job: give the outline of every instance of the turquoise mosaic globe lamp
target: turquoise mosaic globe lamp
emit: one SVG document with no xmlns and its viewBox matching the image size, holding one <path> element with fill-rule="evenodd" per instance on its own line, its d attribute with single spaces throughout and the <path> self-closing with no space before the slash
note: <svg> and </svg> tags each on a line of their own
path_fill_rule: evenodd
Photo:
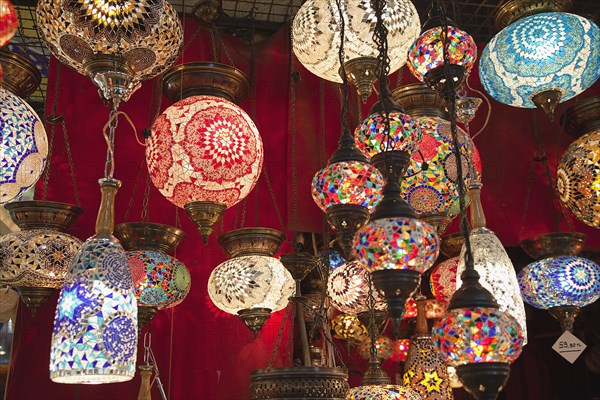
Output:
<svg viewBox="0 0 600 400">
<path fill-rule="evenodd" d="M 600 76 L 600 28 L 593 22 L 578 15 L 562 12 L 569 1 L 542 1 L 533 8 L 530 2 L 511 0 L 505 2 L 499 9 L 496 19 L 496 25 L 502 29 L 488 44 L 482 53 L 479 70 L 480 78 L 485 90 L 498 102 L 517 107 L 543 109 L 552 120 L 555 105 L 577 95 L 591 86 Z"/>
<path fill-rule="evenodd" d="M 536 308 L 550 311 L 551 315 L 560 320 L 563 331 L 572 331 L 574 321 L 581 307 L 586 306 L 600 299 L 600 266 L 592 261 L 581 257 L 571 256 L 557 256 L 536 261 L 526 266 L 518 275 L 519 284 L 523 298 L 527 303 Z"/>
</svg>

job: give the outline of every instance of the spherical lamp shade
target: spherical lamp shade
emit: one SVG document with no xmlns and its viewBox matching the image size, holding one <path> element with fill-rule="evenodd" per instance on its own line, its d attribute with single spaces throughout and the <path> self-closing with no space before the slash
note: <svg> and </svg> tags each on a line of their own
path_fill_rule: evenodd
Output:
<svg viewBox="0 0 600 400">
<path fill-rule="evenodd" d="M 152 128 L 152 134 L 147 141 L 146 158 L 151 179 L 161 194 L 180 208 L 193 201 L 208 201 L 220 203 L 230 207 L 239 202 L 250 193 L 259 178 L 263 161 L 263 144 L 259 133 L 250 117 L 238 106 L 224 99 L 212 96 L 190 96 L 168 107 L 157 119 Z"/>
<path fill-rule="evenodd" d="M 335 249 L 331 248 L 329 250 L 325 252 L 324 257 L 328 256 L 329 260 L 329 266 L 332 270 L 337 268 L 346 263 L 346 261 L 340 253 L 340 252 Z M 322 259 L 325 264 L 325 260 Z"/>
<path fill-rule="evenodd" d="M 127 257 L 133 278 L 135 295 L 139 306 L 147 306 L 161 309 L 174 307 L 183 301 L 189 292 L 191 285 L 191 279 L 190 274 L 185 265 L 175 258 L 159 251 L 141 250 L 128 252 Z"/>
<path fill-rule="evenodd" d="M 390 359 L 395 362 L 405 362 L 406 360 L 409 349 L 411 343 L 411 339 L 398 339 L 393 342 L 394 349 Z"/>
<path fill-rule="evenodd" d="M 56 230 L 46 229 L 33 229 L 8 234 L 0 237 L 0 284 L 5 284 L 15 287 L 41 287 L 58 289 L 62 287 L 67 274 L 76 253 L 82 244 L 80 240 L 70 235 Z"/>
<path fill-rule="evenodd" d="M 181 23 L 174 8 L 165 0 L 149 0 L 137 1 L 125 0 L 117 2 L 106 0 L 91 1 L 79 0 L 42 0 L 37 3 L 36 14 L 37 27 L 46 44 L 54 56 L 80 73 L 86 74 L 86 65 L 95 55 L 112 55 L 123 59 L 139 81 L 157 76 L 177 59 L 183 42 L 183 33 Z"/>
<path fill-rule="evenodd" d="M 339 314 L 330 321 L 336 338 L 352 341 L 362 341 L 368 337 L 368 332 L 366 328 L 355 315 L 349 314 Z"/>
<path fill-rule="evenodd" d="M 457 288 L 456 281 L 458 267 L 459 261 L 459 257 L 457 256 L 444 261 L 433 268 L 430 277 L 430 286 L 432 293 L 436 299 L 443 303 L 447 304 Z"/>
<path fill-rule="evenodd" d="M 499 102 L 517 107 L 536 108 L 533 98 L 538 94 L 550 90 L 556 90 L 561 96 L 559 101 L 565 101 L 577 95 L 592 85 L 600 76 L 600 29 L 591 21 L 573 14 L 558 12 L 550 12 L 537 14 L 523 18 L 511 24 L 498 33 L 488 44 L 482 53 L 479 70 L 480 78 L 485 90 Z"/>
<path fill-rule="evenodd" d="M 343 313 L 350 314 L 356 314 L 369 310 L 369 297 L 368 272 L 356 261 L 351 261 L 339 267 L 330 273 L 327 284 L 327 293 L 334 308 Z M 380 310 L 384 310 L 386 306 L 384 300 L 373 286 L 372 291 L 375 301 L 375 309 Z"/>
<path fill-rule="evenodd" d="M 406 357 L 405 370 L 403 377 L 403 381 L 404 385 L 420 393 L 423 400 L 436 400 L 440 399 L 453 400 L 453 395 L 446 364 L 442 360 L 437 349 L 434 345 L 430 337 L 417 337 L 412 341 Z"/>
<path fill-rule="evenodd" d="M 486 228 L 478 228 L 472 230 L 470 234 L 470 240 L 473 253 L 474 266 L 480 277 L 479 281 L 484 288 L 491 292 L 498 304 L 500 310 L 508 313 L 519 323 L 525 343 L 527 343 L 527 331 L 525 309 L 514 267 L 505 249 L 495 233 Z M 465 268 L 465 246 L 462 247 L 456 278 L 456 287 L 459 288 L 462 284 L 461 275 Z"/>
<path fill-rule="evenodd" d="M 17 29 L 18 25 L 18 21 L 17 14 L 15 10 L 10 1 L 6 0 L 0 0 L 0 47 L 4 46 L 11 40 L 15 33 Z"/>
<path fill-rule="evenodd" d="M 340 36 L 339 11 L 335 1 L 327 0 L 309 0 L 304 3 L 295 16 L 292 27 L 293 49 L 299 61 L 312 73 L 326 80 L 341 83 L 339 58 Z M 391 0 L 386 3 L 383 15 L 383 21 L 388 30 L 390 73 L 399 69 L 406 61 L 406 51 L 418 35 L 421 28 L 418 14 L 413 4 L 407 0 Z M 373 37 L 376 20 L 374 11 L 369 1 L 355 1 L 341 0 L 341 4 L 345 25 L 345 41 L 344 45 L 345 61 L 363 57 L 377 58 L 378 52 Z"/>
<path fill-rule="evenodd" d="M 541 309 L 547 309 L 555 307 L 570 306 L 583 307 L 592 303 L 600 298 L 600 266 L 592 261 L 581 257 L 559 256 L 533 262 L 520 271 L 518 278 L 522 294 L 525 301 L 534 307 Z"/>
<path fill-rule="evenodd" d="M 419 151 L 412 154 L 411 160 L 404 178 L 401 183 L 402 195 L 418 214 L 432 214 L 439 213 L 453 218 L 460 212 L 458 191 L 457 164 L 451 137 L 450 122 L 438 117 L 421 117 L 416 119 L 421 129 L 422 139 Z M 460 146 L 461 156 L 465 185 L 478 176 L 472 176 L 473 171 L 481 170 L 481 165 L 477 151 L 466 132 L 458 127 L 457 132 Z M 426 163 L 427 167 L 423 168 Z"/>
<path fill-rule="evenodd" d="M 561 159 L 557 169 L 557 190 L 561 201 L 574 215 L 578 219 L 586 224 L 596 228 L 600 228 L 600 129 L 580 137 L 569 146 Z"/>
<path fill-rule="evenodd" d="M 393 385 L 367 385 L 353 388 L 350 389 L 346 397 L 346 400 L 422 400 L 421 396 L 413 390 L 403 386 Z"/>
<path fill-rule="evenodd" d="M 123 248 L 116 240 L 105 237 L 92 237 L 86 241 L 76 254 L 60 294 L 55 314 L 50 357 L 50 378 L 56 383 L 82 383 L 89 384 L 122 382 L 132 379 L 135 373 L 137 346 L 137 305 L 133 289 L 132 276 Z"/>
<path fill-rule="evenodd" d="M 325 212 L 331 206 L 337 204 L 350 204 L 359 205 L 371 209 L 377 205 L 381 198 L 381 189 L 384 184 L 384 179 L 381 173 L 375 167 L 370 164 L 358 161 L 345 161 L 330 164 L 325 167 L 314 176 L 312 183 L 312 197 L 316 204 Z"/>
<path fill-rule="evenodd" d="M 464 308 L 449 311 L 446 317 L 437 322 L 432 329 L 432 338 L 434 343 L 439 350 L 443 360 L 449 365 L 454 366 L 466 364 L 496 362 L 511 363 L 520 355 L 524 340 L 519 323 L 508 314 L 491 308 Z"/>
<path fill-rule="evenodd" d="M 430 72 L 445 64 L 444 60 L 443 39 L 443 27 L 434 27 L 421 34 L 409 49 L 407 66 L 413 75 L 422 82 L 426 81 L 426 75 Z M 473 66 L 477 57 L 477 47 L 472 37 L 464 31 L 452 26 L 447 26 L 447 53 L 448 63 L 452 65 L 459 66 L 465 69 L 466 76 Z"/>
<path fill-rule="evenodd" d="M 0 153 L 0 205 L 16 198 L 36 183 L 44 169 L 48 152 L 48 141 L 44 127 L 40 119 L 33 109 L 24 100 L 4 89 L 0 88 L 0 126 L 2 151 Z"/>
<path fill-rule="evenodd" d="M 377 358 L 380 360 L 385 360 L 391 357 L 394 351 L 394 346 L 393 341 L 389 338 L 385 336 L 378 336 L 375 341 L 375 347 L 377 350 Z M 366 339 L 359 343 L 357 350 L 360 356 L 365 359 L 370 359 L 371 343 L 370 337 Z"/>
<path fill-rule="evenodd" d="M 354 249 L 356 257 L 369 272 L 390 269 L 407 269 L 422 273 L 431 267 L 437 258 L 439 238 L 434 228 L 425 222 L 411 218 L 384 218 L 370 222 L 359 230 L 355 236 L 354 243 Z"/>
<path fill-rule="evenodd" d="M 403 151 L 412 154 L 418 150 L 421 143 L 422 134 L 418 122 L 407 114 L 395 111 L 389 112 L 390 135 L 392 140 L 388 144 L 386 126 L 384 117 L 380 112 L 375 112 L 371 114 L 356 127 L 354 136 L 356 145 L 364 154 L 370 158 L 384 151 L 395 150 Z"/>
<path fill-rule="evenodd" d="M 294 295 L 295 287 L 295 282 L 289 272 L 277 258 L 265 256 L 242 256 L 233 258 L 222 263 L 213 270 L 208 281 L 208 294 L 216 307 L 230 314 L 237 314 L 240 310 L 256 308 L 265 308 L 275 312 L 286 307 L 290 296 Z"/>
</svg>

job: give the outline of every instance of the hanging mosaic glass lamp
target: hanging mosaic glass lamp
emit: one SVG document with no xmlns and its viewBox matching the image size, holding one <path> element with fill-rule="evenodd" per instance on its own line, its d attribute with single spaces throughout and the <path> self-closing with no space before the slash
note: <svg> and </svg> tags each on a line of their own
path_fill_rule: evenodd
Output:
<svg viewBox="0 0 600 400">
<path fill-rule="evenodd" d="M 364 269 L 358 261 L 351 261 L 339 267 L 330 273 L 327 283 L 327 293 L 331 301 L 333 307 L 343 313 L 358 315 L 364 312 L 368 312 L 369 286 L 369 282 L 368 271 Z M 376 292 L 374 293 L 375 303 L 375 309 L 383 312 L 386 308 L 385 300 Z"/>
<path fill-rule="evenodd" d="M 310 72 L 323 79 L 341 84 L 342 78 L 341 64 L 338 55 L 341 43 L 340 34 L 340 22 L 343 17 L 347 41 L 344 46 L 345 75 L 350 82 L 356 86 L 360 96 L 365 102 L 371 93 L 373 83 L 377 78 L 378 71 L 377 50 L 373 40 L 373 34 L 376 22 L 372 6 L 369 1 L 357 1 L 341 0 L 339 9 L 335 0 L 310 0 L 303 3 L 295 16 L 292 26 L 293 49 L 297 58 Z M 390 74 L 404 65 L 408 48 L 419 34 L 420 28 L 419 16 L 415 7 L 409 0 L 391 0 L 386 2 L 384 14 L 384 23 L 388 30 L 388 38 L 390 45 Z"/>
<path fill-rule="evenodd" d="M 550 0 L 534 2 L 519 0 L 507 0 L 499 7 L 496 19 L 496 26 L 501 30 L 487 45 L 482 54 L 479 70 L 480 78 L 484 88 L 493 98 L 502 103 L 517 107 L 532 108 L 539 107 L 552 119 L 555 106 L 559 103 L 570 99 L 590 87 L 600 76 L 600 28 L 593 22 L 580 16 L 563 12 L 571 2 L 563 0 Z"/>
<path fill-rule="evenodd" d="M 219 242 L 226 252 L 231 258 L 217 266 L 212 272 L 208 281 L 208 293 L 211 300 L 216 307 L 227 313 L 239 316 L 252 332 L 256 336 L 272 312 L 282 310 L 287 306 L 289 299 L 294 293 L 296 285 L 292 276 L 279 259 L 274 257 L 285 238 L 284 233 L 268 228 L 242 228 L 225 233 L 219 237 Z"/>
<path fill-rule="evenodd" d="M 368 385 L 351 388 L 345 400 L 422 400 L 418 393 L 411 389 L 404 386 L 396 385 Z"/>
<path fill-rule="evenodd" d="M 579 136 L 567 149 L 561 158 L 557 170 L 557 181 L 556 186 L 560 201 L 579 220 L 592 227 L 600 228 L 600 97 L 596 96 L 579 102 L 567 110 L 563 115 L 562 120 L 566 130 L 573 135 Z"/>
<path fill-rule="evenodd" d="M 469 188 L 469 194 L 471 198 L 471 225 L 470 240 L 473 251 L 474 265 L 480 277 L 479 281 L 481 285 L 492 293 L 499 305 L 500 311 L 506 312 L 516 319 L 520 326 L 525 344 L 527 341 L 527 331 L 525 310 L 519 287 L 515 269 L 504 247 L 494 232 L 486 227 L 486 220 L 481 203 L 480 194 L 482 185 L 473 183 Z M 461 286 L 461 275 L 466 267 L 465 257 L 466 249 L 463 245 L 457 271 L 456 284 L 457 288 Z"/>
<path fill-rule="evenodd" d="M 171 308 L 181 303 L 189 292 L 191 285 L 191 277 L 189 271 L 183 263 L 170 255 L 185 237 L 185 233 L 180 229 L 172 226 L 147 222 L 132 222 L 116 225 L 114 234 L 124 247 L 133 278 L 134 290 L 137 302 L 138 316 L 138 333 L 142 331 L 145 325 L 150 322 L 159 310 Z"/>
<path fill-rule="evenodd" d="M 112 233 L 114 225 L 114 204 L 116 193 L 120 185 L 120 181 L 108 176 L 100 181 L 102 199 L 96 223 L 96 234 L 87 240 L 76 254 L 60 294 L 55 315 L 50 358 L 50 379 L 56 383 L 90 384 L 124 382 L 134 377 L 137 348 L 137 306 L 131 273 L 124 250 Z"/>
<path fill-rule="evenodd" d="M 522 296 L 527 303 L 536 308 L 546 310 L 560 322 L 563 331 L 572 331 L 574 322 L 581 308 L 594 302 L 600 298 L 600 266 L 593 261 L 577 256 L 585 244 L 586 235 L 578 232 L 556 232 L 547 234 L 535 236 L 522 241 L 520 245 L 526 253 L 537 260 L 528 265 L 520 271 L 518 277 Z"/>
<path fill-rule="evenodd" d="M 461 250 L 464 244 L 464 239 L 461 233 L 452 233 L 454 234 L 444 235 L 441 239 L 440 250 L 448 259 L 441 262 L 432 268 L 430 276 L 430 288 L 433 295 L 444 307 L 446 307 L 457 288 L 456 281 L 457 273 Z"/>
<path fill-rule="evenodd" d="M 9 0 L 0 0 L 0 47 L 6 45 L 12 38 L 15 34 L 17 30 L 18 24 L 18 19 L 16 11 L 12 5 Z"/>
<path fill-rule="evenodd" d="M 417 319 L 415 333 L 408 351 L 403 378 L 404 385 L 420 393 L 423 400 L 453 400 L 453 395 L 452 390 L 447 372 L 447 367 L 440 357 L 438 350 L 434 345 L 430 335 L 426 317 L 426 309 L 425 296 L 417 296 Z"/>
<path fill-rule="evenodd" d="M 252 119 L 237 104 L 247 96 L 250 84 L 246 75 L 236 68 L 217 63 L 199 62 L 178 65 L 168 70 L 163 76 L 163 89 L 166 96 L 175 103 L 169 107 L 157 118 L 152 127 L 152 134 L 146 141 L 146 159 L 152 182 L 165 198 L 177 206 L 185 209 L 189 217 L 196 223 L 205 243 L 212 232 L 214 224 L 221 218 L 226 209 L 238 203 L 250 193 L 260 177 L 264 155 L 262 139 Z"/>
<path fill-rule="evenodd" d="M 0 126 L 2 151 L 0 153 L 0 205 L 18 198 L 38 181 L 44 169 L 48 152 L 48 140 L 44 126 L 40 118 L 24 99 L 36 91 L 41 81 L 41 74 L 31 62 L 15 53 L 0 49 L 0 65 L 3 72 L 2 87 L 0 87 Z"/>
<path fill-rule="evenodd" d="M 407 65 L 412 74 L 418 79 L 440 94 L 444 99 L 454 94 L 453 89 L 457 87 L 468 77 L 477 57 L 477 47 L 472 37 L 467 33 L 457 28 L 456 24 L 445 16 L 440 4 L 432 5 L 427 22 L 423 25 L 422 33 L 409 49 Z M 444 41 L 447 41 L 446 54 L 446 60 L 444 60 Z M 448 76 L 453 82 L 452 88 L 447 81 Z M 443 22 L 446 21 L 446 34 L 444 34 Z"/>
<path fill-rule="evenodd" d="M 393 361 L 399 363 L 404 363 L 406 360 L 410 346 L 412 340 L 404 338 L 405 339 L 399 339 L 395 340 L 393 344 L 394 348 L 393 353 L 390 358 Z"/>
<path fill-rule="evenodd" d="M 58 60 L 90 78 L 99 87 L 101 96 L 117 104 L 128 100 L 132 93 L 139 88 L 141 81 L 158 76 L 178 58 L 183 42 L 183 32 L 181 23 L 175 9 L 166 0 L 120 1 L 102 0 L 91 2 L 83 0 L 42 0 L 37 3 L 36 14 L 37 28 L 50 51 Z"/>
<path fill-rule="evenodd" d="M 425 84 L 410 84 L 398 88 L 393 91 L 394 100 L 417 121 L 422 133 L 422 140 L 418 151 L 413 153 L 405 177 L 401 183 L 401 192 L 403 197 L 413 208 L 420 218 L 437 227 L 438 234 L 442 234 L 452 219 L 460 213 L 456 178 L 457 174 L 451 134 L 450 130 L 451 126 L 443 100 Z M 469 184 L 475 175 L 476 180 L 481 172 L 481 163 L 477 149 L 468 135 L 464 130 L 457 128 L 459 143 L 462 157 L 465 185 Z"/>
<path fill-rule="evenodd" d="M 397 329 L 404 313 L 406 301 L 412 296 L 420 281 L 420 274 L 432 266 L 438 254 L 438 235 L 432 226 L 416 218 L 416 214 L 412 208 L 400 195 L 400 181 L 409 163 L 411 154 L 419 148 L 421 141 L 421 132 L 416 122 L 402 112 L 394 113 L 401 108 L 393 101 L 387 79 L 386 53 L 387 41 L 381 17 L 383 6 L 382 1 L 377 1 L 374 6 L 378 19 L 374 38 L 379 47 L 379 54 L 382 61 L 380 73 L 380 99 L 378 103 L 379 117 L 373 119 L 374 113 L 357 129 L 365 134 L 356 133 L 356 139 L 371 144 L 362 151 L 379 153 L 372 156 L 372 163 L 386 176 L 386 183 L 383 190 L 383 198 L 372 214 L 369 222 L 357 231 L 353 244 L 354 253 L 357 259 L 371 274 L 375 287 L 384 297 L 388 306 L 388 313 Z"/>
<path fill-rule="evenodd" d="M 331 326 L 336 338 L 342 339 L 351 342 L 360 342 L 368 337 L 368 333 L 366 328 L 358 319 L 354 314 L 339 314 L 331 320 Z"/>
</svg>

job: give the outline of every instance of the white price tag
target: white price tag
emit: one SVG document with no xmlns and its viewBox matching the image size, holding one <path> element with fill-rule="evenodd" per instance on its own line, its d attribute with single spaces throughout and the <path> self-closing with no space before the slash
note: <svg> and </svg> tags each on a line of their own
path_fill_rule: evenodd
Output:
<svg viewBox="0 0 600 400">
<path fill-rule="evenodd" d="M 565 331 L 554 344 L 552 348 L 564 358 L 571 363 L 574 363 L 587 346 L 579 339 L 570 332 L 569 331 Z"/>
</svg>

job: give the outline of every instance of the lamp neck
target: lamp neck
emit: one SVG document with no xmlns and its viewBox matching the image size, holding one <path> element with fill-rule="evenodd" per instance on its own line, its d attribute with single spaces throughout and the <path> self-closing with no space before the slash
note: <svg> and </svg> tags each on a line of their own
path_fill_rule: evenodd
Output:
<svg viewBox="0 0 600 400">
<path fill-rule="evenodd" d="M 482 185 L 481 183 L 472 183 L 468 189 L 468 193 L 470 200 L 470 218 L 471 228 L 474 229 L 486 227 L 486 220 L 480 197 Z"/>
<path fill-rule="evenodd" d="M 427 322 L 426 313 L 426 298 L 422 295 L 418 295 L 415 300 L 416 301 L 417 311 L 416 323 L 415 332 L 415 337 L 419 338 L 424 337 L 429 337 L 429 330 Z"/>
<path fill-rule="evenodd" d="M 121 181 L 111 178 L 99 179 L 99 183 L 101 188 L 101 201 L 96 222 L 95 231 L 97 237 L 106 237 L 112 235 L 114 228 L 114 207 L 116 194 L 121 185 Z"/>
</svg>

